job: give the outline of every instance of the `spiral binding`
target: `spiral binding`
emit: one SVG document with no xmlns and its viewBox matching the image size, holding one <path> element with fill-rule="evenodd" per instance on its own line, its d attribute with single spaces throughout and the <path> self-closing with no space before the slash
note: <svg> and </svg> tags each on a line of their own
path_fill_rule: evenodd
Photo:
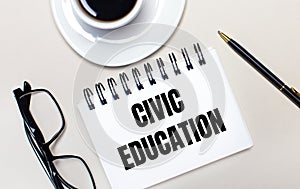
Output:
<svg viewBox="0 0 300 189">
<path fill-rule="evenodd" d="M 125 72 L 119 74 L 119 79 L 122 85 L 124 91 L 127 96 L 133 94 L 127 83 L 131 80 Z M 94 94 L 90 88 L 85 88 L 83 91 L 85 100 L 87 104 L 89 109 L 92 110 L 96 108 L 91 98 Z M 117 83 L 113 77 L 107 79 L 107 83 L 111 93 L 114 100 L 120 99 L 119 95 L 116 91 Z M 140 81 L 141 73 L 139 69 L 135 67 L 136 68 L 132 68 L 132 76 L 135 82 L 136 86 L 138 90 L 142 90 L 145 88 Z M 102 83 L 98 83 L 94 86 L 101 104 L 106 106 L 107 101 L 102 93 L 106 90 Z M 206 60 L 203 54 L 199 43 L 193 44 L 193 46 L 198 58 L 198 63 L 202 66 L 206 64 Z M 165 64 L 162 58 L 157 58 L 156 62 L 163 80 L 167 80 L 170 78 L 166 72 L 165 68 Z M 153 69 L 150 63 L 145 63 L 144 66 L 145 72 L 151 86 L 156 84 L 156 80 L 152 76 Z M 174 72 L 176 76 L 181 74 L 181 71 L 178 66 L 177 61 L 176 55 L 172 52 L 168 54 L 168 56 L 172 65 Z M 186 48 L 182 48 L 181 51 L 182 56 L 186 64 L 186 66 L 189 71 L 195 69 L 192 63 L 189 55 Z"/>
<path fill-rule="evenodd" d="M 148 63 L 146 64 L 144 64 L 144 66 L 146 73 L 147 76 L 150 84 L 151 86 L 155 84 L 156 84 L 156 82 L 154 78 L 153 77 L 151 72 L 153 71 L 152 66 Z"/>
<path fill-rule="evenodd" d="M 95 107 L 90 97 L 93 96 L 93 93 L 90 88 L 85 88 L 83 91 L 85 99 L 89 109 L 91 110 L 95 109 Z"/>
<path fill-rule="evenodd" d="M 198 60 L 200 65 L 202 66 L 202 65 L 206 64 L 206 62 L 201 49 L 199 43 L 195 44 L 193 44 L 195 52 L 197 55 L 199 60 Z"/>
<path fill-rule="evenodd" d="M 132 94 L 132 93 L 127 84 L 126 80 L 129 81 L 129 79 L 126 73 L 124 71 L 121 75 L 121 73 L 119 74 L 120 80 L 126 95 L 128 95 Z"/>
<path fill-rule="evenodd" d="M 107 78 L 108 85 L 109 87 L 114 100 L 118 100 L 119 99 L 119 95 L 117 94 L 115 89 L 114 86 L 114 85 L 117 86 L 117 84 L 115 80 L 113 79 L 115 78 L 109 78 L 108 80 Z"/>
<path fill-rule="evenodd" d="M 136 85 L 138 89 L 139 90 L 145 89 L 144 88 L 139 79 L 139 76 L 141 76 L 140 72 L 137 68 L 133 68 L 132 70 L 132 74 L 135 81 Z"/>
<path fill-rule="evenodd" d="M 193 69 L 193 65 L 192 65 L 188 54 L 186 48 L 182 48 L 184 49 L 181 49 L 182 54 L 186 63 L 187 69 L 189 70 Z"/>
<path fill-rule="evenodd" d="M 169 58 L 172 64 L 173 70 L 174 68 L 175 75 L 177 75 L 181 74 L 181 72 L 179 68 L 178 67 L 177 60 L 174 53 L 172 52 L 173 53 L 169 54 Z"/>
<path fill-rule="evenodd" d="M 103 85 L 101 84 L 103 83 L 97 83 L 99 84 L 95 84 L 95 88 L 99 99 L 100 99 L 101 104 L 103 105 L 107 104 L 106 98 L 105 100 L 103 93 L 102 92 L 102 90 L 103 89 L 104 92 L 105 90 L 105 89 Z M 101 90 L 101 86 L 102 88 Z"/>
<path fill-rule="evenodd" d="M 163 79 L 164 80 L 169 79 L 168 75 L 166 74 L 165 69 L 164 70 L 165 65 L 162 59 L 161 58 L 157 58 L 159 59 L 156 59 L 160 72 Z"/>
</svg>

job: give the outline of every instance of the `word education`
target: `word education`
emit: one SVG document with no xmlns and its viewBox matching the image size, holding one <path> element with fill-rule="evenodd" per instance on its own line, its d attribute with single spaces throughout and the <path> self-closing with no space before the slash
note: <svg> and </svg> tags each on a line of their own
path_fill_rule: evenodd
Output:
<svg viewBox="0 0 300 189">
<path fill-rule="evenodd" d="M 120 156 L 122 160 L 125 170 L 128 170 L 141 165 L 149 161 L 157 159 L 161 155 L 166 155 L 194 144 L 210 137 L 221 133 L 226 131 L 226 128 L 218 108 L 215 109 L 204 114 L 202 114 L 177 124 L 169 127 L 164 131 L 158 131 L 153 135 L 149 135 L 140 139 L 139 141 L 135 141 L 122 146 L 117 149 Z"/>
</svg>

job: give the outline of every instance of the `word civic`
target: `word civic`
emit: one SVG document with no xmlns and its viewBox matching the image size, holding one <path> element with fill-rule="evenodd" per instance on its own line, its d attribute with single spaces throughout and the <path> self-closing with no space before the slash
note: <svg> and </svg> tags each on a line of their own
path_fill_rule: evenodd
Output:
<svg viewBox="0 0 300 189">
<path fill-rule="evenodd" d="M 142 103 L 138 103 L 133 105 L 131 109 L 136 122 L 139 127 L 143 127 L 148 126 L 149 120 L 151 124 L 155 122 L 155 119 L 153 115 L 153 111 L 155 113 L 156 117 L 159 121 L 165 119 L 165 114 L 163 106 L 164 107 L 165 107 L 168 116 L 173 116 L 175 111 L 175 113 L 180 113 L 184 110 L 184 106 L 183 101 L 179 100 L 177 103 L 176 101 L 180 96 L 179 91 L 175 89 L 171 89 L 166 96 L 165 92 L 154 97 L 156 98 L 150 98 L 147 100 L 142 101 Z"/>
</svg>

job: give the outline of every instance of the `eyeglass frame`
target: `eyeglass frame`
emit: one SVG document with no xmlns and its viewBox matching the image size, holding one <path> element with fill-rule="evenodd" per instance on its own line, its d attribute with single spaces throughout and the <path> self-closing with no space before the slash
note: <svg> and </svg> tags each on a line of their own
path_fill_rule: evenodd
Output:
<svg viewBox="0 0 300 189">
<path fill-rule="evenodd" d="M 31 89 L 30 84 L 26 81 L 24 81 L 23 91 L 20 87 L 14 90 L 13 90 L 19 109 L 23 119 L 25 131 L 27 137 L 39 161 L 55 189 L 64 189 L 63 185 L 64 186 L 70 189 L 77 189 L 67 181 L 60 175 L 55 166 L 54 161 L 61 159 L 76 159 L 81 161 L 87 170 L 89 175 L 92 182 L 93 188 L 96 189 L 96 185 L 92 174 L 87 164 L 81 157 L 73 155 L 63 155 L 57 156 L 53 155 L 50 149 L 50 145 L 51 145 L 60 137 L 63 132 L 65 128 L 65 119 L 62 111 L 57 101 L 50 91 L 46 89 Z M 49 96 L 56 106 L 58 110 L 62 120 L 62 125 L 58 132 L 47 142 L 46 142 L 42 133 L 36 122 L 33 117 L 30 111 L 30 106 L 31 94 L 36 92 L 44 92 Z"/>
</svg>

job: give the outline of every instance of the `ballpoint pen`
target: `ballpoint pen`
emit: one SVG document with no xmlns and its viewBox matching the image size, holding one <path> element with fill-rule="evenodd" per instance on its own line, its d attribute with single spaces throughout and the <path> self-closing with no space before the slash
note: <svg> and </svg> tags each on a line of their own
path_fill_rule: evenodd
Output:
<svg viewBox="0 0 300 189">
<path fill-rule="evenodd" d="M 260 62 L 252 55 L 245 49 L 235 41 L 223 33 L 219 31 L 218 32 L 218 33 L 223 40 L 241 57 L 247 62 L 264 77 L 271 83 L 279 90 L 296 105 L 300 108 L 300 94 L 295 88 L 291 87 L 292 88 L 289 87 L 275 75 Z"/>
</svg>

